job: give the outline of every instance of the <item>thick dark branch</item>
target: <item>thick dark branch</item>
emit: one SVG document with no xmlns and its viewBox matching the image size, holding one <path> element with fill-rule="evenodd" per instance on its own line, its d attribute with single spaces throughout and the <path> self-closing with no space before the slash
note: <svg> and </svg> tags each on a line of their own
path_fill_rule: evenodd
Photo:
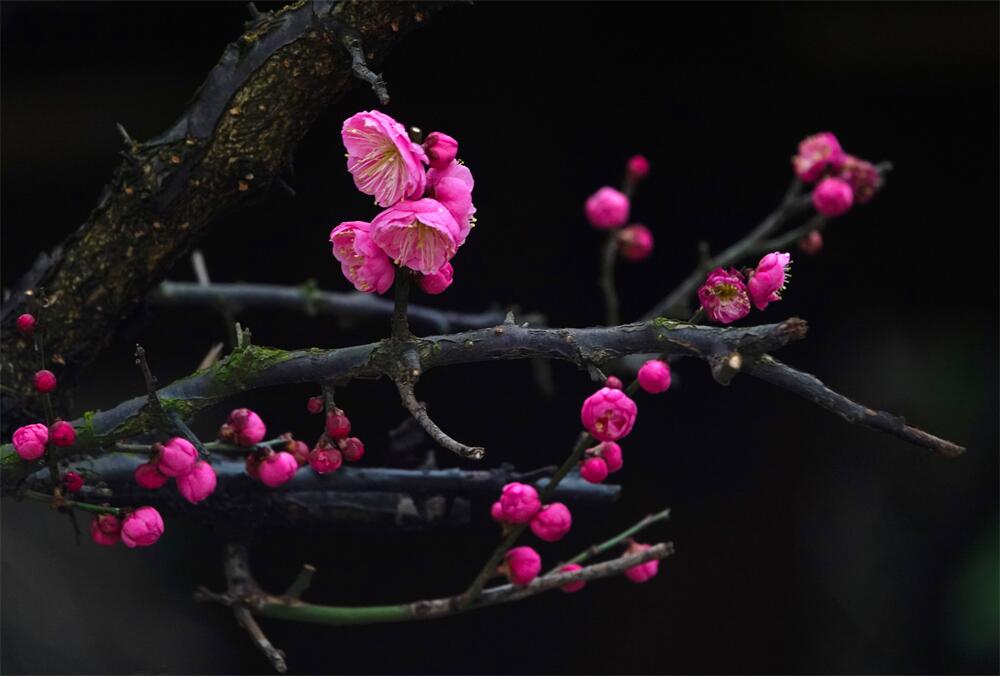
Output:
<svg viewBox="0 0 1000 676">
<path fill-rule="evenodd" d="M 344 293 L 321 291 L 307 285 L 292 287 L 258 284 L 220 284 L 201 285 L 195 283 L 166 281 L 159 285 L 146 299 L 156 306 L 180 307 L 203 306 L 237 313 L 246 308 L 293 311 L 313 315 L 330 316 L 347 322 L 359 319 L 388 320 L 392 315 L 394 305 L 392 301 L 376 295 L 357 292 Z M 412 323 L 443 333 L 494 326 L 503 322 L 506 314 L 505 310 L 493 310 L 477 313 L 462 313 L 436 309 L 412 304 L 408 306 L 408 316 Z M 521 318 L 534 324 L 542 317 L 534 315 Z"/>
<path fill-rule="evenodd" d="M 37 365 L 29 358 L 32 347 L 13 330 L 13 321 L 26 308 L 26 290 L 35 289 L 46 306 L 39 319 L 45 328 L 45 355 L 61 355 L 67 366 L 59 378 L 64 385 L 106 345 L 120 322 L 203 232 L 224 215 L 266 189 L 289 167 L 293 150 L 322 111 L 348 91 L 354 82 L 355 63 L 334 37 L 335 26 L 350 26 L 351 35 L 362 38 L 374 65 L 382 61 L 390 45 L 408 29 L 424 21 L 440 4 L 405 2 L 302 2 L 256 17 L 237 41 L 229 45 L 180 119 L 168 131 L 142 144 L 129 139 L 123 161 L 88 220 L 50 255 L 43 255 L 14 291 L 2 311 L 2 410 L 5 430 L 35 416 L 30 380 Z"/>
</svg>

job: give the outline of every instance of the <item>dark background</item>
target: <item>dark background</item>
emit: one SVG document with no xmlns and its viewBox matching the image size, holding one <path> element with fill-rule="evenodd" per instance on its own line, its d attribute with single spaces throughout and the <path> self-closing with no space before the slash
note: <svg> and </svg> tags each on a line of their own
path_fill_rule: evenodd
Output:
<svg viewBox="0 0 1000 676">
<path fill-rule="evenodd" d="M 886 189 L 870 204 L 834 223 L 820 257 L 797 256 L 787 298 L 747 321 L 776 321 L 796 314 L 810 321 L 809 337 L 780 356 L 870 406 L 885 408 L 970 449 L 953 461 L 872 431 L 853 427 L 802 400 L 747 377 L 720 389 L 700 361 L 677 365 L 678 386 L 659 398 L 641 397 L 639 425 L 626 442 L 622 500 L 608 509 L 580 511 L 568 538 L 537 549 L 554 562 L 668 504 L 673 518 L 645 539 L 673 539 L 679 551 L 646 586 L 610 579 L 573 596 L 555 594 L 439 622 L 338 629 L 263 621 L 274 643 L 289 652 L 292 670 L 350 672 L 997 672 L 998 468 L 997 420 L 998 4 L 481 4 L 451 8 L 402 43 L 384 68 L 394 101 L 386 111 L 408 124 L 450 132 L 475 175 L 479 224 L 455 260 L 457 283 L 444 295 L 416 302 L 476 311 L 498 302 L 546 313 L 554 327 L 595 325 L 603 313 L 596 281 L 601 237 L 582 218 L 582 201 L 597 187 L 617 184 L 628 155 L 646 153 L 654 169 L 634 201 L 633 218 L 654 229 L 657 250 L 643 263 L 619 266 L 624 317 L 637 318 L 692 268 L 699 239 L 720 250 L 771 211 L 790 179 L 789 158 L 801 136 L 829 128 L 853 154 L 895 164 Z M 167 128 L 246 18 L 243 3 L 3 3 L 2 8 L 2 282 L 6 286 L 83 221 L 119 158 L 118 120 L 140 140 Z M 141 552 L 73 545 L 67 523 L 40 506 L 3 504 L 2 672 L 267 672 L 267 665 L 224 608 L 194 605 L 189 592 L 200 583 L 220 587 L 219 541 L 207 530 L 172 518 L 161 545 Z M 294 201 L 277 192 L 214 229 L 202 244 L 214 279 L 297 284 L 314 277 L 323 289 L 349 289 L 329 253 L 328 232 L 338 221 L 373 217 L 370 199 L 354 192 L 338 137 L 341 120 L 376 103 L 361 87 L 316 124 L 295 155 Z M 449 594 L 464 587 L 497 540 L 496 528 L 482 518 L 467 529 L 416 536 L 262 534 L 252 556 L 264 585 L 280 591 L 306 560 L 320 567 L 310 599 L 330 603 L 382 603 Z M 592 388 L 584 373 L 556 363 L 556 398 L 537 395 L 527 362 L 433 371 L 419 387 L 440 424 L 459 439 L 488 445 L 492 458 L 530 467 L 560 461 L 576 437 L 580 401 Z M 78 388 L 76 414 L 141 393 L 130 347 L 142 339 L 163 383 L 190 372 L 223 329 L 211 312 L 163 311 L 133 317 Z M 245 313 L 256 342 L 290 348 L 355 344 L 386 334 L 378 323 L 343 332 L 323 320 L 273 313 Z M 386 430 L 405 418 L 390 384 L 363 382 L 337 393 L 377 465 L 387 453 Z M 231 402 L 260 409 L 272 430 L 314 436 L 317 422 L 304 414 L 305 388 L 286 388 Z M 200 416 L 197 429 L 208 435 L 226 412 Z M 186 261 L 171 276 L 193 278 Z"/>
</svg>

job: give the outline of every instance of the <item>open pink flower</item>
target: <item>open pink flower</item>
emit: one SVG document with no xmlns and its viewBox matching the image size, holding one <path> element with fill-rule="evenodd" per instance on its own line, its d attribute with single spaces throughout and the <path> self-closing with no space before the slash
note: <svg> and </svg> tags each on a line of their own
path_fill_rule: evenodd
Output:
<svg viewBox="0 0 1000 676">
<path fill-rule="evenodd" d="M 428 161 L 425 152 L 421 146 L 411 141 L 403 125 L 379 111 L 367 111 L 355 114 L 344 122 L 342 129 L 342 139 L 348 154 L 347 166 L 359 191 L 375 197 L 376 204 L 382 207 L 394 206 L 403 199 L 423 195 L 426 180 L 423 165 Z"/>
<path fill-rule="evenodd" d="M 396 263 L 425 274 L 434 274 L 454 256 L 460 242 L 464 240 L 462 229 L 448 210 L 438 201 L 427 197 L 413 201 L 405 200 L 379 214 L 371 223 L 371 234 L 375 243 Z"/>
<path fill-rule="evenodd" d="M 207 461 L 199 461 L 189 473 L 176 479 L 178 490 L 185 499 L 193 504 L 201 502 L 214 492 L 217 484 L 217 477 L 215 471 Z"/>
<path fill-rule="evenodd" d="M 111 514 L 102 514 L 97 516 L 92 520 L 90 529 L 92 540 L 97 544 L 104 546 L 112 546 L 118 542 L 121 538 L 121 533 L 122 525 L 120 520 L 115 516 Z"/>
<path fill-rule="evenodd" d="M 528 546 L 514 547 L 506 553 L 502 569 L 512 584 L 520 586 L 527 585 L 538 576 L 541 569 L 541 559 L 535 550 Z"/>
<path fill-rule="evenodd" d="M 546 542 L 555 542 L 563 538 L 570 529 L 572 524 L 572 518 L 570 510 L 562 503 L 556 502 L 545 506 L 533 517 L 530 523 L 530 528 L 535 535 Z"/>
<path fill-rule="evenodd" d="M 613 229 L 623 226 L 628 218 L 630 206 L 629 198 L 623 193 L 613 188 L 606 186 L 599 189 L 586 200 L 585 207 L 585 213 L 589 222 L 598 229 Z"/>
<path fill-rule="evenodd" d="M 773 252 L 764 256 L 751 276 L 748 285 L 749 295 L 755 307 L 759 310 L 764 310 L 770 302 L 781 300 L 780 292 L 785 289 L 791 260 L 790 254 L 785 252 Z"/>
<path fill-rule="evenodd" d="M 49 428 L 41 423 L 35 423 L 17 428 L 12 437 L 12 442 L 15 452 L 23 459 L 29 461 L 36 460 L 44 454 L 49 437 Z"/>
<path fill-rule="evenodd" d="M 440 169 L 432 168 L 427 172 L 428 196 L 436 200 L 446 208 L 458 224 L 460 229 L 456 241 L 456 246 L 461 246 L 465 241 L 472 226 L 472 217 L 477 212 L 472 202 L 472 192 L 474 185 L 474 180 L 468 167 L 453 160 L 451 163 Z"/>
<path fill-rule="evenodd" d="M 581 420 L 585 428 L 597 439 L 603 441 L 615 441 L 629 434 L 633 427 L 637 414 L 637 405 L 623 390 L 604 387 L 586 399 L 581 409 Z"/>
<path fill-rule="evenodd" d="M 330 232 L 330 240 L 333 246 L 333 255 L 340 262 L 343 275 L 360 291 L 366 293 L 376 292 L 380 294 L 385 293 L 393 284 L 395 271 L 389 258 L 373 241 L 370 234 L 370 224 L 362 221 L 347 221 L 337 226 Z"/>
<path fill-rule="evenodd" d="M 797 155 L 793 157 L 792 163 L 796 174 L 802 181 L 813 182 L 820 178 L 828 168 L 837 169 L 844 160 L 844 154 L 840 144 L 835 135 L 829 132 L 822 132 L 808 137 L 799 143 Z"/>
<path fill-rule="evenodd" d="M 126 517 L 121 527 L 121 538 L 124 544 L 130 548 L 151 546 L 157 542 L 164 532 L 164 523 L 162 517 L 154 507 L 145 506 L 137 509 Z"/>
<path fill-rule="evenodd" d="M 702 307 L 711 320 L 724 324 L 729 324 L 746 316 L 750 310 L 750 302 L 743 277 L 739 272 L 732 268 L 727 272 L 721 268 L 717 268 L 708 275 L 705 283 L 698 290 L 698 297 Z"/>
</svg>

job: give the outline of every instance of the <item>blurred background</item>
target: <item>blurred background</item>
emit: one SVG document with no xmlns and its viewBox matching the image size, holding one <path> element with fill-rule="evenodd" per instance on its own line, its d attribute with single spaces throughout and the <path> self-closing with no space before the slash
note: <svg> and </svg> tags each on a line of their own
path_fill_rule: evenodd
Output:
<svg viewBox="0 0 1000 676">
<path fill-rule="evenodd" d="M 555 562 L 667 505 L 672 519 L 645 534 L 645 541 L 674 540 L 678 549 L 655 580 L 640 586 L 618 579 L 436 622 L 339 629 L 261 621 L 296 672 L 379 673 L 652 673 L 679 672 L 996 673 L 998 669 L 998 439 L 997 435 L 998 9 L 997 3 L 708 4 L 484 3 L 450 8 L 401 43 L 384 68 L 396 119 L 459 138 L 461 156 L 475 173 L 479 225 L 454 261 L 457 282 L 445 294 L 413 302 L 468 311 L 511 305 L 546 314 L 552 326 L 588 326 L 603 321 L 597 279 L 602 235 L 584 223 L 581 204 L 598 186 L 619 184 L 626 157 L 641 151 L 653 165 L 633 204 L 633 219 L 652 228 L 657 246 L 649 260 L 619 265 L 618 286 L 627 320 L 640 316 L 694 267 L 700 239 L 718 252 L 773 210 L 791 177 L 789 159 L 802 136 L 832 130 L 851 154 L 895 164 L 884 191 L 831 226 L 821 256 L 794 254 L 794 278 L 784 300 L 749 321 L 806 317 L 810 336 L 779 356 L 869 406 L 883 408 L 969 449 L 953 461 L 841 420 L 802 400 L 746 376 L 720 389 L 701 362 L 679 362 L 676 386 L 663 396 L 641 398 L 639 423 L 624 445 L 623 496 L 614 506 L 580 511 L 566 540 L 538 548 L 546 561 Z M 248 16 L 242 3 L 2 3 L 2 282 L 5 287 L 84 221 L 118 161 L 117 121 L 142 140 L 167 128 Z M 223 607 L 195 605 L 190 592 L 200 584 L 221 588 L 221 541 L 208 529 L 173 518 L 160 545 L 142 552 L 74 545 L 68 524 L 41 506 L 3 501 L 1 664 L 3 673 L 268 672 L 269 666 Z M 316 124 L 295 155 L 294 200 L 277 191 L 213 229 L 202 243 L 213 280 L 299 284 L 312 277 L 325 290 L 348 290 L 326 242 L 332 225 L 376 213 L 345 170 L 339 132 L 344 117 L 376 106 L 370 90 L 360 87 Z M 251 553 L 256 575 L 268 589 L 282 590 L 305 561 L 319 568 L 309 600 L 339 604 L 388 603 L 455 593 L 466 585 L 498 540 L 484 501 L 469 527 L 407 536 L 348 533 L 321 536 L 262 530 Z M 554 363 L 556 397 L 539 396 L 527 361 L 432 371 L 417 389 L 445 430 L 525 469 L 561 461 L 577 437 L 579 403 L 593 388 L 585 373 Z M 225 329 L 217 315 L 208 311 L 140 309 L 77 388 L 77 411 L 107 407 L 144 391 L 130 355 L 137 339 L 146 346 L 161 383 L 188 374 Z M 245 312 L 255 343 L 291 348 L 346 346 L 383 337 L 389 328 L 376 321 L 343 331 L 328 320 L 271 312 Z M 357 382 L 337 395 L 367 447 L 366 466 L 386 461 L 389 429 L 406 419 L 391 383 Z M 319 434 L 304 405 L 311 388 L 281 388 L 229 402 L 259 409 L 272 431 Z M 226 415 L 224 409 L 199 416 L 195 429 L 208 437 Z M 186 260 L 170 278 L 194 279 Z"/>
</svg>

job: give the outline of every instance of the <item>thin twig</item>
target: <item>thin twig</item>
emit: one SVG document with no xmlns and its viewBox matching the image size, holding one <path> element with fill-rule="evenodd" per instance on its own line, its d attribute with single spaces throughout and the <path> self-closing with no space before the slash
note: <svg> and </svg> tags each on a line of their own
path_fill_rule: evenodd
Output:
<svg viewBox="0 0 1000 676">
<path fill-rule="evenodd" d="M 351 56 L 352 60 L 352 71 L 355 77 L 369 84 L 382 105 L 388 105 L 390 98 L 386 83 L 379 74 L 374 73 L 368 66 L 360 33 L 356 30 L 342 22 L 332 22 L 332 26 L 338 40 Z"/>
<path fill-rule="evenodd" d="M 654 514 L 648 515 L 631 527 L 602 543 L 590 547 L 567 561 L 562 565 L 574 563 L 579 564 L 599 555 L 617 546 L 651 525 L 669 519 L 670 509 L 668 508 Z M 559 571 L 557 567 L 550 574 Z"/>
<path fill-rule="evenodd" d="M 316 570 L 315 566 L 308 564 L 304 564 L 299 574 L 283 595 L 283 597 L 289 601 L 300 601 L 303 594 L 309 587 Z"/>
<path fill-rule="evenodd" d="M 445 433 L 429 416 L 424 405 L 417 400 L 414 392 L 412 379 L 407 378 L 399 378 L 395 383 L 400 394 L 402 404 L 432 439 L 436 443 L 443 448 L 468 459 L 479 460 L 485 456 L 485 448 L 469 446 L 455 440 Z"/>
<path fill-rule="evenodd" d="M 609 326 L 619 325 L 620 321 L 619 300 L 616 289 L 615 278 L 615 265 L 619 248 L 619 242 L 618 231 L 613 230 L 608 235 L 602 251 L 602 259 L 601 276 L 599 282 L 604 298 L 606 314 L 604 323 Z"/>
<path fill-rule="evenodd" d="M 395 272 L 394 295 L 394 307 L 391 322 L 391 334 L 394 339 L 404 341 L 412 337 L 409 327 L 407 310 L 410 285 L 410 272 L 404 267 L 398 267 Z"/>
</svg>

